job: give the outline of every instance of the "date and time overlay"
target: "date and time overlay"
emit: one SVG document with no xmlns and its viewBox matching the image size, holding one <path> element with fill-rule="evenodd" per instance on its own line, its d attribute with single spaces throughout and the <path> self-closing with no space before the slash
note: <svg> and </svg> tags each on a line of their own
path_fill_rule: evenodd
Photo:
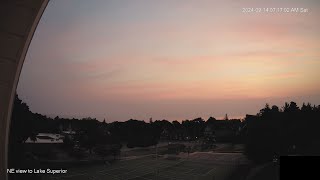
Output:
<svg viewBox="0 0 320 180">
<path fill-rule="evenodd" d="M 241 9 L 242 11 L 242 13 L 298 13 L 308 13 L 310 12 L 309 8 L 299 8 L 295 7 L 289 8 L 290 7 L 286 8 L 278 7 L 274 8 L 262 7 L 246 7 Z"/>
</svg>

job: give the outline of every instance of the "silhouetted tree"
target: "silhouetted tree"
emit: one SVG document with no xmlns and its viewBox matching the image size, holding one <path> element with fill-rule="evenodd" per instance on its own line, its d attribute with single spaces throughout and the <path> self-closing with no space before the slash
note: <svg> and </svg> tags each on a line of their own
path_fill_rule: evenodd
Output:
<svg viewBox="0 0 320 180">
<path fill-rule="evenodd" d="M 12 114 L 10 128 L 10 141 L 14 143 L 21 143 L 25 141 L 28 137 L 36 135 L 35 134 L 35 127 L 34 129 L 35 123 L 32 118 L 32 113 L 29 109 L 28 105 L 20 100 L 17 94 L 15 97 Z"/>
<path fill-rule="evenodd" d="M 213 117 L 209 117 L 207 121 L 206 122 L 207 124 L 214 123 L 216 120 L 217 119 Z"/>
<path fill-rule="evenodd" d="M 299 108 L 295 102 L 290 102 L 290 104 L 286 103 L 285 104 L 284 108 L 284 112 L 290 112 L 290 113 L 299 111 Z"/>
<path fill-rule="evenodd" d="M 266 115 L 267 114 L 271 111 L 270 107 L 268 103 L 267 102 L 264 108 L 260 110 L 259 115 L 262 116 Z"/>
<path fill-rule="evenodd" d="M 283 111 L 280 111 L 278 107 L 274 106 L 270 109 L 268 105 L 260 111 L 259 116 L 247 116 L 244 122 L 246 131 L 246 153 L 249 158 L 258 162 L 264 162 L 270 160 L 270 159 L 274 153 L 282 155 L 286 155 L 290 153 L 306 154 L 311 155 L 319 154 L 320 146 L 319 139 L 320 141 L 320 134 L 318 128 L 320 125 L 319 118 L 320 120 L 320 114 L 315 105 L 312 107 L 310 103 L 302 105 L 301 110 L 300 109 L 295 102 L 285 103 L 283 107 Z"/>
<path fill-rule="evenodd" d="M 271 110 L 273 113 L 277 113 L 280 112 L 278 106 L 274 105 L 273 105 L 271 109 Z"/>
<path fill-rule="evenodd" d="M 30 137 L 34 140 L 36 135 L 35 128 L 35 123 L 32 117 L 32 113 L 29 109 L 28 105 L 24 102 L 16 94 L 14 101 L 12 113 L 9 133 L 8 156 L 8 168 L 19 168 L 23 169 L 30 168 L 38 168 L 37 163 L 32 159 L 32 155 L 26 153 L 25 148 L 23 143 Z M 22 178 L 30 178 L 35 179 L 38 177 L 35 175 L 29 175 L 33 177 L 30 177 L 24 174 L 19 177 Z M 17 175 L 13 174 L 10 174 L 9 177 L 13 178 Z"/>
</svg>

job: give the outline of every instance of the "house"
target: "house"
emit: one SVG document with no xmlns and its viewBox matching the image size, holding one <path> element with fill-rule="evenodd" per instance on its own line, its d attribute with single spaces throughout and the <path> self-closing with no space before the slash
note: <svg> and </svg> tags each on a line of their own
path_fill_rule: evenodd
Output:
<svg viewBox="0 0 320 180">
<path fill-rule="evenodd" d="M 60 134 L 46 133 L 38 133 L 38 135 L 36 135 L 35 140 L 33 140 L 29 137 L 25 142 L 27 144 L 59 144 L 63 143 L 64 136 Z"/>
<path fill-rule="evenodd" d="M 38 157 L 48 159 L 54 159 L 62 147 L 64 142 L 64 136 L 60 134 L 46 133 L 38 133 L 38 135 L 33 139 L 29 137 L 24 143 L 25 151 L 30 152 Z"/>
</svg>

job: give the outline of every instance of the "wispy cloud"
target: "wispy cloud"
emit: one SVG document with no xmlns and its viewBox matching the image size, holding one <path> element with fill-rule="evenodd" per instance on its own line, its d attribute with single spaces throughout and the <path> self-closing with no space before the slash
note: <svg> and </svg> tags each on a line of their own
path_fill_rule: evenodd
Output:
<svg viewBox="0 0 320 180">
<path fill-rule="evenodd" d="M 29 50 L 21 77 L 18 90 L 31 100 L 31 107 L 43 112 L 67 114 L 98 114 L 102 116 L 107 110 L 112 120 L 127 119 L 135 115 L 140 118 L 155 114 L 159 116 L 177 118 L 197 116 L 201 114 L 210 115 L 211 105 L 215 107 L 215 112 L 223 112 L 232 107 L 236 116 L 247 111 L 254 112 L 258 100 L 262 101 L 273 98 L 293 97 L 319 99 L 320 53 L 320 23 L 319 19 L 320 5 L 317 1 L 301 1 L 287 0 L 279 2 L 275 0 L 269 1 L 246 0 L 240 2 L 230 1 L 204 1 L 136 1 L 96 1 L 88 3 L 87 1 L 68 1 L 68 3 L 56 1 L 50 3 L 40 23 Z M 242 7 L 302 7 L 309 8 L 309 13 L 242 13 Z M 210 105 L 209 101 L 218 102 Z M 193 103 L 200 105 L 194 108 Z M 234 106 L 233 101 L 239 104 Z M 307 94 L 313 94 L 311 98 Z"/>
</svg>

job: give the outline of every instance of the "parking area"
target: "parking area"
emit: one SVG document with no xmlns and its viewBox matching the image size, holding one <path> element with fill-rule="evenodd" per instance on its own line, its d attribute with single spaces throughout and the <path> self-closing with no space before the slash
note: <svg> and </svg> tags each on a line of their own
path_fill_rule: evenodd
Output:
<svg viewBox="0 0 320 180">
<path fill-rule="evenodd" d="M 193 153 L 188 156 L 176 156 L 176 158 L 161 157 L 147 156 L 140 158 L 130 160 L 118 161 L 111 165 L 103 165 L 92 167 L 86 167 L 71 169 L 69 169 L 67 174 L 51 176 L 52 177 L 46 176 L 42 177 L 46 180 L 103 180 L 107 179 L 114 180 L 175 180 L 201 180 L 199 179 L 222 180 L 227 179 L 228 177 L 235 169 L 239 165 L 247 163 L 243 155 L 239 153 L 214 153 L 210 152 L 204 153 L 205 152 Z"/>
</svg>

